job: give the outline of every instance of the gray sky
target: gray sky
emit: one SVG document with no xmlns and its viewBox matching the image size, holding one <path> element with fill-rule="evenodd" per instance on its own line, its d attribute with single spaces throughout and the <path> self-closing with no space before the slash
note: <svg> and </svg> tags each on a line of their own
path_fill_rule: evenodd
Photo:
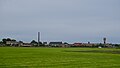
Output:
<svg viewBox="0 0 120 68">
<path fill-rule="evenodd" d="M 98 43 L 102 42 L 102 38 L 105 37 L 109 40 L 106 40 L 111 43 L 120 43 L 120 0 L 0 0 L 0 39 L 5 38 L 13 38 L 19 40 L 26 41 L 24 42 L 29 42 L 34 39 L 37 40 L 37 33 L 38 31 L 41 32 L 41 36 L 42 36 L 41 40 L 50 42 L 51 41 L 63 41 L 71 43 L 76 42 L 89 42 L 87 41 L 94 42 L 98 42 Z"/>
</svg>

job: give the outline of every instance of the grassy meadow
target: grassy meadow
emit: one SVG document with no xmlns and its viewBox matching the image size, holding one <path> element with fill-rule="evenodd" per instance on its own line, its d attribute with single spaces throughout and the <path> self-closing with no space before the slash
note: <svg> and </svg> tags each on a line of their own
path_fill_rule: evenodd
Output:
<svg viewBox="0 0 120 68">
<path fill-rule="evenodd" d="M 27 47 L 0 47 L 0 68 L 120 68 L 120 49 L 104 48 L 98 49 L 100 48 L 43 48 Z"/>
</svg>

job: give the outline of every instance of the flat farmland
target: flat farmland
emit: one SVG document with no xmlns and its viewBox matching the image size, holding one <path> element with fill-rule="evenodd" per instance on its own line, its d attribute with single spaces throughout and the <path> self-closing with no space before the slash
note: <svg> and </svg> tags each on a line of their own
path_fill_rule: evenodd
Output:
<svg viewBox="0 0 120 68">
<path fill-rule="evenodd" d="M 96 48 L 51 48 L 29 47 L 0 47 L 0 68 L 120 68 L 120 49 L 110 48 L 100 48 L 102 49 Z"/>
</svg>

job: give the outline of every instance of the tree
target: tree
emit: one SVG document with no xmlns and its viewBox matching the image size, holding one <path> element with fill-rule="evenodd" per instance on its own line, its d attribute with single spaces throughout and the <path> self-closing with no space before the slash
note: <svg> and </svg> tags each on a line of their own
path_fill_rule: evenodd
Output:
<svg viewBox="0 0 120 68">
<path fill-rule="evenodd" d="M 97 46 L 101 47 L 104 47 L 104 44 L 101 43 Z"/>
<path fill-rule="evenodd" d="M 31 43 L 33 46 L 37 46 L 39 44 L 34 40 L 32 40 Z"/>
<path fill-rule="evenodd" d="M 2 39 L 3 44 L 6 44 L 7 39 L 3 38 L 5 39 Z"/>
<path fill-rule="evenodd" d="M 23 41 L 19 41 L 19 43 L 23 43 Z"/>
<path fill-rule="evenodd" d="M 66 42 L 63 43 L 66 45 L 68 45 L 68 43 Z"/>
<path fill-rule="evenodd" d="M 116 47 L 120 47 L 120 45 L 118 44 L 113 45 Z"/>
<path fill-rule="evenodd" d="M 13 41 L 17 41 L 14 39 L 10 40 Z"/>
<path fill-rule="evenodd" d="M 39 46 L 44 46 L 41 41 L 40 43 L 39 41 Z"/>
<path fill-rule="evenodd" d="M 9 38 L 7 38 L 6 41 L 11 41 L 11 39 Z"/>
<path fill-rule="evenodd" d="M 31 44 L 33 43 L 34 45 L 34 43 L 37 44 L 37 43 L 34 39 L 33 41 L 32 39 Z"/>
<path fill-rule="evenodd" d="M 4 42 L 0 41 L 0 45 L 1 44 Z"/>
</svg>

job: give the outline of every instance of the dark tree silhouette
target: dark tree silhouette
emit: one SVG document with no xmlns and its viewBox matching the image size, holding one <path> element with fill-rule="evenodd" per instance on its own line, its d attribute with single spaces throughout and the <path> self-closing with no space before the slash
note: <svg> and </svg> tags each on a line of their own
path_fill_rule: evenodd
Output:
<svg viewBox="0 0 120 68">
<path fill-rule="evenodd" d="M 23 43 L 23 41 L 19 41 L 19 43 Z"/>
<path fill-rule="evenodd" d="M 14 39 L 10 40 L 13 41 L 17 41 Z"/>
<path fill-rule="evenodd" d="M 37 43 L 34 39 L 33 41 L 32 39 L 31 44 L 37 44 Z"/>
<path fill-rule="evenodd" d="M 6 41 L 11 41 L 11 39 L 9 38 L 7 38 Z"/>
<path fill-rule="evenodd" d="M 33 41 L 32 39 L 31 44 L 36 47 L 38 44 L 34 39 Z"/>
<path fill-rule="evenodd" d="M 2 39 L 3 44 L 6 44 L 7 39 L 3 38 L 5 39 Z"/>
</svg>

